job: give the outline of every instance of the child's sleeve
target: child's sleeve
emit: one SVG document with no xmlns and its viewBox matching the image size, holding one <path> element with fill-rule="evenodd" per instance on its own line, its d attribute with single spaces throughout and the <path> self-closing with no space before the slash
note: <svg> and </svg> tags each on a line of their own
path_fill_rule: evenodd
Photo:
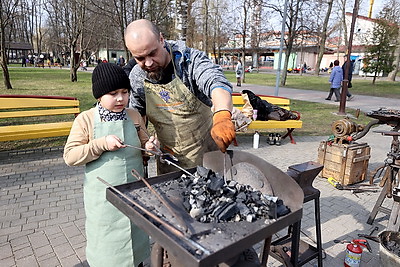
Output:
<svg viewBox="0 0 400 267">
<path fill-rule="evenodd" d="M 86 112 L 78 115 L 79 116 L 75 119 L 66 143 L 64 149 L 64 153 L 63 157 L 66 164 L 70 166 L 74 166 L 83 165 L 94 160 L 98 159 L 104 151 L 107 151 L 106 137 L 102 137 L 97 139 L 93 139 L 93 116 L 90 116 L 91 113 Z"/>
</svg>

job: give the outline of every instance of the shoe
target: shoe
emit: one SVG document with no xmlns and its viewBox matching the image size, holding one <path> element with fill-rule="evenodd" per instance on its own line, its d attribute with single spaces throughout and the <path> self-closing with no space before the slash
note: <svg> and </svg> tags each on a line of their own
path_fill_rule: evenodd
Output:
<svg viewBox="0 0 400 267">
<path fill-rule="evenodd" d="M 281 134 L 277 133 L 275 136 L 275 144 L 278 146 L 282 145 L 281 144 Z"/>
<path fill-rule="evenodd" d="M 275 134 L 274 133 L 270 133 L 268 137 L 268 141 L 269 145 L 274 145 L 275 143 L 275 139 L 276 141 L 275 136 Z"/>
<path fill-rule="evenodd" d="M 354 96 L 352 95 L 350 96 L 349 96 L 347 100 L 349 101 L 354 99 Z"/>
<path fill-rule="evenodd" d="M 330 101 L 332 99 L 328 98 L 326 98 L 324 99 Z"/>
<path fill-rule="evenodd" d="M 339 102 L 341 100 L 336 100 L 333 102 Z"/>
</svg>

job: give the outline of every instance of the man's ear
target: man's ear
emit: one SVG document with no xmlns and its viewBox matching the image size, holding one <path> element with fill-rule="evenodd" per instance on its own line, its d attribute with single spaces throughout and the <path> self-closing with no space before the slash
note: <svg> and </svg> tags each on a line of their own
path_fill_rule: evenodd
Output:
<svg viewBox="0 0 400 267">
<path fill-rule="evenodd" d="M 164 38 L 162 33 L 160 33 L 160 43 L 164 44 Z"/>
</svg>

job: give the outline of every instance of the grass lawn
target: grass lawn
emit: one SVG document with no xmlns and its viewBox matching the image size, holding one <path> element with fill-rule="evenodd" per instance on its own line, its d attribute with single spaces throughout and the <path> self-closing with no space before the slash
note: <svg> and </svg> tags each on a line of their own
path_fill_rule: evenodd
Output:
<svg viewBox="0 0 400 267">
<path fill-rule="evenodd" d="M 2 85 L 0 90 L 0 94 L 43 95 L 69 96 L 78 98 L 80 101 L 80 107 L 81 111 L 91 108 L 95 102 L 91 90 L 91 73 L 78 71 L 78 82 L 72 83 L 69 78 L 69 69 L 27 68 L 9 68 L 13 89 L 9 90 L 5 90 Z M 294 135 L 304 135 L 329 136 L 331 133 L 331 123 L 341 118 L 331 113 L 337 112 L 337 107 L 329 105 L 296 100 L 292 100 L 291 108 L 301 113 L 303 124 L 303 128 L 294 130 Z M 67 137 L 60 137 L 56 138 L 47 138 L 35 140 L 26 140 L 11 142 L 0 142 L 0 151 L 33 148 L 59 146 L 64 145 Z M 287 87 L 327 91 L 329 85 L 327 81 L 327 76 L 315 77 L 317 76 L 305 75 L 302 76 L 298 75 L 288 75 Z M 354 79 L 352 93 L 359 94 L 358 90 L 364 86 L 374 95 L 387 96 L 400 98 L 400 89 L 398 83 L 384 82 L 378 81 L 377 85 L 371 89 L 371 85 L 367 86 L 368 81 L 364 80 Z M 275 75 L 268 73 L 246 73 L 246 83 L 261 84 L 275 86 Z M 356 123 L 364 125 L 368 123 L 371 119 L 361 114 Z M 231 82 L 235 82 L 234 72 L 226 72 L 226 75 Z M 7 125 L 7 120 L 0 120 L 0 125 Z M 274 131 L 272 128 L 271 132 L 284 132 L 283 128 Z M 347 109 L 347 113 L 354 114 L 355 110 Z M 376 92 L 382 92 L 380 95 Z"/>
<path fill-rule="evenodd" d="M 365 78 L 363 77 L 353 76 L 352 82 L 353 86 L 350 90 L 352 94 L 359 95 L 365 95 L 395 98 L 400 98 L 400 82 L 395 82 L 387 81 L 386 78 L 378 78 L 374 86 L 372 83 L 372 78 L 370 77 Z M 285 87 L 292 88 L 323 91 L 328 92 L 329 90 L 329 74 L 325 73 L 319 76 L 308 74 L 288 74 Z M 276 76 L 273 72 L 261 73 L 251 72 L 253 73 L 245 73 L 245 83 L 271 86 L 275 86 L 276 82 Z M 236 82 L 235 74 L 231 71 L 226 71 L 225 73 L 228 79 L 232 82 Z"/>
</svg>

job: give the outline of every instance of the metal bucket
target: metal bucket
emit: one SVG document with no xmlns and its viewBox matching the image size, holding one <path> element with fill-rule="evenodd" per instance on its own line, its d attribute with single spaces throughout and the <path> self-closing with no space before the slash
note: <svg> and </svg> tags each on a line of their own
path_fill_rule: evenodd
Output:
<svg viewBox="0 0 400 267">
<path fill-rule="evenodd" d="M 399 249 L 400 245 L 400 234 L 399 232 L 389 231 L 383 231 L 383 232 L 379 234 L 380 246 L 380 256 L 381 266 L 386 267 L 396 267 L 400 266 L 400 258 L 398 254 L 393 252 L 388 245 L 389 242 L 395 242 L 391 244 L 395 244 Z"/>
</svg>

